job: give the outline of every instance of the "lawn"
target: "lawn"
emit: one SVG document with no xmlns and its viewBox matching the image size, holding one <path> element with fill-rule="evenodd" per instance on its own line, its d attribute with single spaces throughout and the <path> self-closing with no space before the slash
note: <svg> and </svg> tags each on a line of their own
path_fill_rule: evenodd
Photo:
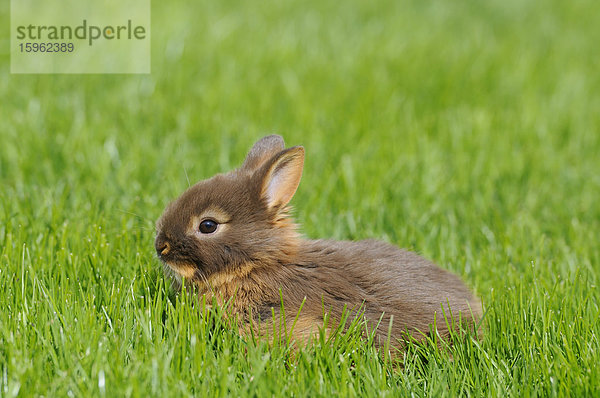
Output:
<svg viewBox="0 0 600 398">
<path fill-rule="evenodd" d="M 10 75 L 9 2 L 1 3 L 0 94 L 0 396 L 409 396 L 596 396 L 600 395 L 600 320 L 598 280 L 600 276 L 600 15 L 595 1 L 314 1 L 252 2 L 202 1 L 152 2 L 152 73 L 148 75 Z M 168 202 L 195 181 L 238 167 L 252 143 L 270 132 L 283 135 L 288 145 L 304 145 L 307 152 L 303 180 L 292 204 L 303 235 L 313 238 L 381 239 L 415 251 L 461 276 L 482 299 L 487 312 L 484 335 L 439 351 L 434 344 L 409 346 L 402 370 L 383 358 L 355 332 L 328 342 L 323 336 L 304 351 L 240 338 L 218 310 L 210 313 L 199 299 L 173 293 L 153 250 L 154 223 Z"/>
</svg>

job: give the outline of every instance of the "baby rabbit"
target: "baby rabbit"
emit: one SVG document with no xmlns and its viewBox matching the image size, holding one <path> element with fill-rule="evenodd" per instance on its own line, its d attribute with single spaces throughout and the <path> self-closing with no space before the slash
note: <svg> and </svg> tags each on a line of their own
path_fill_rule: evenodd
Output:
<svg viewBox="0 0 600 398">
<path fill-rule="evenodd" d="M 345 308 L 364 317 L 376 333 L 375 343 L 382 348 L 391 329 L 391 342 L 401 348 L 407 332 L 414 338 L 421 339 L 434 323 L 441 336 L 447 335 L 449 326 L 444 320 L 442 306 L 447 317 L 453 316 L 473 325 L 481 313 L 480 303 L 458 277 L 440 268 L 416 254 L 379 241 L 371 240 L 358 241 L 308 240 L 300 237 L 286 207 L 300 183 L 304 160 L 304 147 L 298 146 L 285 149 L 281 136 L 271 135 L 258 140 L 239 169 L 198 182 L 168 206 L 157 223 L 156 252 L 173 276 L 179 289 L 183 280 L 195 286 L 200 294 L 206 295 L 209 303 L 214 298 L 220 303 L 229 302 L 230 310 L 248 326 L 258 326 L 263 334 L 273 329 L 273 322 L 280 325 L 282 302 L 288 330 L 298 314 L 298 319 L 291 333 L 296 341 L 304 341 L 322 327 L 325 313 L 333 323 L 339 322 Z"/>
</svg>

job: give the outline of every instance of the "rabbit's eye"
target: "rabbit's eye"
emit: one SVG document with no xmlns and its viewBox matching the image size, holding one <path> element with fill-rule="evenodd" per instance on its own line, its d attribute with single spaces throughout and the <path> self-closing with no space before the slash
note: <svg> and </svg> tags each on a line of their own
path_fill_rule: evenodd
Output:
<svg viewBox="0 0 600 398">
<path fill-rule="evenodd" d="M 218 226 L 218 223 L 212 220 L 205 220 L 200 223 L 199 227 L 199 231 L 204 234 L 209 234 L 215 232 Z"/>
</svg>

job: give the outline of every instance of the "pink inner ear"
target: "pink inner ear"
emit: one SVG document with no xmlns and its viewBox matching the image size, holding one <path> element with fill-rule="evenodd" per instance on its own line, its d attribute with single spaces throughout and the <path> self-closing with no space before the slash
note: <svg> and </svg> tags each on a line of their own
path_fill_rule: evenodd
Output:
<svg viewBox="0 0 600 398">
<path fill-rule="evenodd" d="M 288 176 L 282 174 L 280 168 L 279 172 L 276 171 L 272 177 L 267 188 L 266 195 L 267 201 L 271 206 L 275 205 L 279 203 L 286 203 L 290 200 L 294 193 L 296 188 L 290 190 L 289 186 L 292 181 Z"/>
<path fill-rule="evenodd" d="M 269 207 L 280 206 L 285 206 L 291 199 L 295 193 L 299 184 L 301 178 L 304 158 L 302 147 L 293 153 L 287 153 L 274 164 L 263 191 L 264 195 Z"/>
</svg>

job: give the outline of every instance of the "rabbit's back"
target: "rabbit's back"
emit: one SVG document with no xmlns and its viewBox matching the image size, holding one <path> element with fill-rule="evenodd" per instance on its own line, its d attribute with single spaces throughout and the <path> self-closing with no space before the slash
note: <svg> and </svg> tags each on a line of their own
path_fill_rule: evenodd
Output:
<svg viewBox="0 0 600 398">
<path fill-rule="evenodd" d="M 281 283 L 284 296 L 304 300 L 306 308 L 301 311 L 309 316 L 318 318 L 318 314 L 328 310 L 334 317 L 339 317 L 345 305 L 348 309 L 361 307 L 367 319 L 375 324 L 382 318 L 380 328 L 384 331 L 388 330 L 390 320 L 393 315 L 393 329 L 397 338 L 405 330 L 427 332 L 435 319 L 440 333 L 446 333 L 443 310 L 450 319 L 450 311 L 457 320 L 459 312 L 462 319 L 470 320 L 471 315 L 480 316 L 480 304 L 460 279 L 413 252 L 403 250 L 381 241 L 371 240 L 353 242 L 349 241 L 315 240 L 303 242 L 294 262 L 284 266 L 289 283 Z M 285 286 L 294 286 L 289 292 L 285 292 Z"/>
</svg>

